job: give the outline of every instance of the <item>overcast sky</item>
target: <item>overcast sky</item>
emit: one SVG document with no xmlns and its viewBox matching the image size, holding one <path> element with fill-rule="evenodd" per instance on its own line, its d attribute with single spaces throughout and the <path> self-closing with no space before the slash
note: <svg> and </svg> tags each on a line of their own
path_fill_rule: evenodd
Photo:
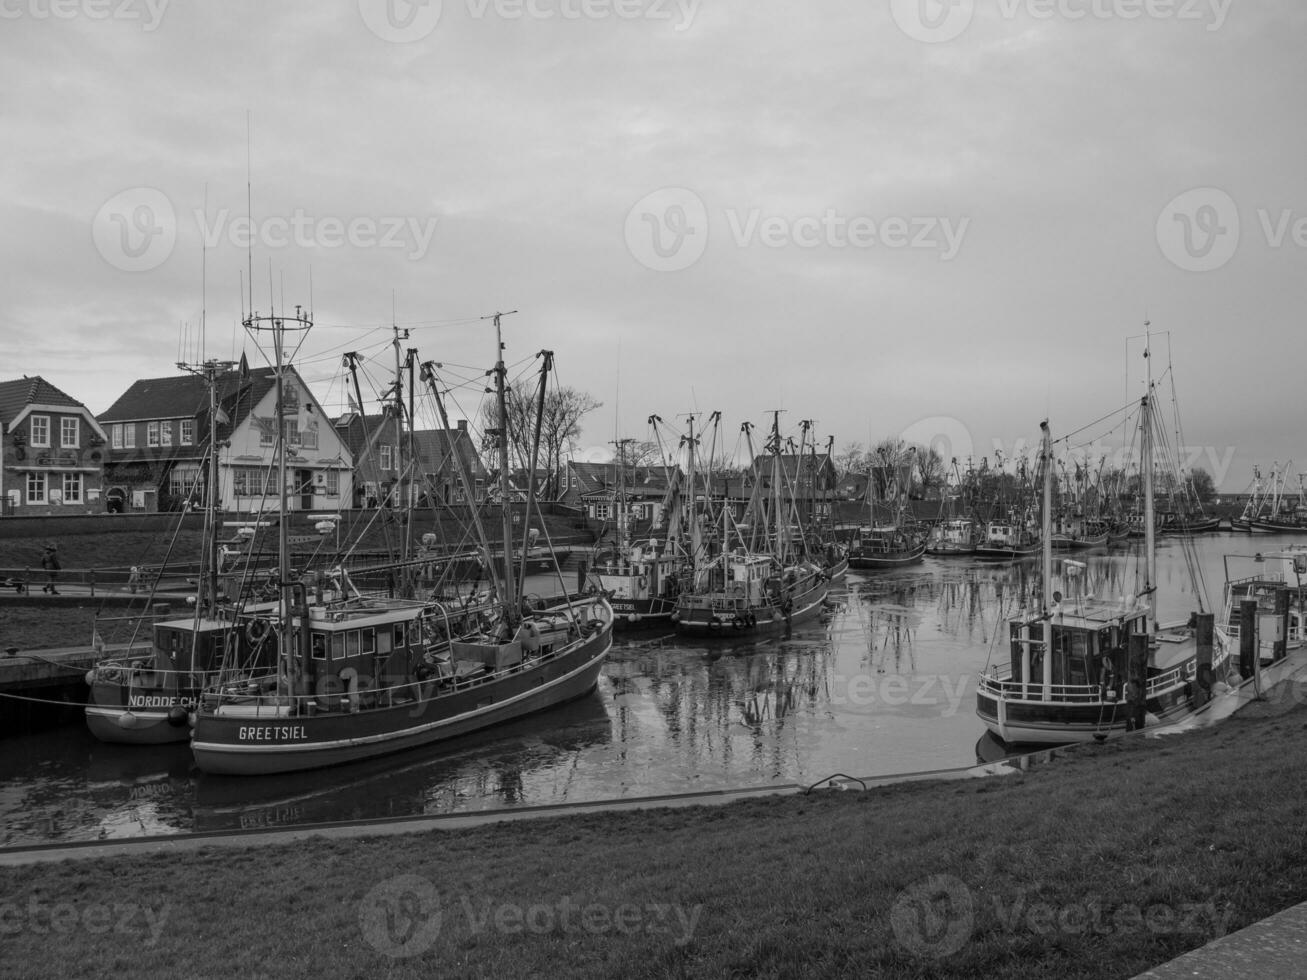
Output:
<svg viewBox="0 0 1307 980">
<path fill-rule="evenodd" d="M 553 348 L 560 380 L 605 402 L 585 423 L 586 446 L 648 436 L 647 417 L 722 410 L 728 444 L 744 419 L 763 426 L 775 408 L 789 430 L 808 417 L 841 448 L 901 433 L 979 455 L 1036 438 L 1041 417 L 1063 434 L 1138 397 L 1143 321 L 1168 334 L 1185 441 L 1231 492 L 1277 460 L 1307 471 L 1303 318 L 1307 266 L 1306 7 L 1298 0 L 853 0 L 800 3 L 734 0 L 341 0 L 172 4 L 142 0 L 0 0 L 0 170 L 2 378 L 39 373 L 99 413 L 136 378 L 172 375 L 175 361 L 197 359 L 201 307 L 207 308 L 207 355 L 240 355 L 241 275 L 247 267 L 247 154 L 251 165 L 255 309 L 312 302 L 317 325 L 301 357 L 302 371 L 331 411 L 344 405 L 339 352 L 355 348 L 368 355 L 366 383 L 382 383 L 392 317 L 422 354 L 470 377 L 494 358 L 486 313 L 520 310 L 503 322 L 510 363 Z"/>
</svg>

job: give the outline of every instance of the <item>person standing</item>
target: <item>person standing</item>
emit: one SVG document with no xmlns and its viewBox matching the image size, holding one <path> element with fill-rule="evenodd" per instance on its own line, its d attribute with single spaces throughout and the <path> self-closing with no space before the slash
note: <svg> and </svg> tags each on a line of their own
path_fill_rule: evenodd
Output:
<svg viewBox="0 0 1307 980">
<path fill-rule="evenodd" d="M 61 567 L 57 556 L 56 544 L 50 543 L 45 548 L 41 563 L 47 575 L 47 582 L 43 587 L 43 592 L 55 595 L 59 594 L 56 586 L 58 573 Z"/>
</svg>

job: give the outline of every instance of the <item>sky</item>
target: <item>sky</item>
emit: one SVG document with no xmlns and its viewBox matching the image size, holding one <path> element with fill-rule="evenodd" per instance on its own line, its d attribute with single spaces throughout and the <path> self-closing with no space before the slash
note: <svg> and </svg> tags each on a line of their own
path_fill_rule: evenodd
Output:
<svg viewBox="0 0 1307 980">
<path fill-rule="evenodd" d="M 648 439 L 651 413 L 682 427 L 685 413 L 722 411 L 723 445 L 736 445 L 742 421 L 765 427 L 776 409 L 789 433 L 805 418 L 838 449 L 902 435 L 964 458 L 1036 443 L 1044 417 L 1057 437 L 1110 413 L 1142 395 L 1144 321 L 1153 335 L 1152 373 L 1182 418 L 1183 461 L 1208 469 L 1227 493 L 1247 489 L 1255 466 L 1307 471 L 1307 436 L 1301 424 L 1307 247 L 1307 133 L 1299 100 L 1307 87 L 1307 6 L 1293 0 L 596 0 L 346 0 L 169 4 L 166 0 L 0 0 L 0 261 L 0 379 L 39 374 L 101 413 L 136 379 L 174 375 L 177 361 L 261 356 L 240 326 L 251 299 L 257 313 L 311 306 L 315 323 L 295 361 L 328 410 L 345 408 L 342 351 L 363 352 L 365 401 L 387 381 L 393 324 L 457 386 L 452 413 L 473 417 L 495 346 L 489 314 L 501 311 L 509 372 L 521 376 L 541 348 L 555 351 L 557 380 L 604 403 L 584 420 L 580 455 L 597 460 L 617 437 Z"/>
</svg>

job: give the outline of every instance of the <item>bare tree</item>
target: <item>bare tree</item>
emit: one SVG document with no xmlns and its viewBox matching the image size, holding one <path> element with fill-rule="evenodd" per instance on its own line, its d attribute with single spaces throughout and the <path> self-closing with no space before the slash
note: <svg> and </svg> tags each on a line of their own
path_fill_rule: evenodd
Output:
<svg viewBox="0 0 1307 980">
<path fill-rule="evenodd" d="M 545 396 L 540 428 L 540 459 L 531 459 L 535 428 L 538 393 L 536 385 L 530 381 L 517 381 L 505 389 L 510 466 L 521 468 L 529 479 L 538 479 L 538 491 L 546 500 L 558 497 L 559 475 L 564 454 L 573 448 L 581 432 L 580 421 L 585 415 L 602 406 L 593 396 L 569 387 L 548 390 Z M 482 452 L 486 454 L 491 468 L 497 469 L 497 434 L 499 427 L 498 407 L 493 400 L 482 404 L 480 419 L 483 433 Z"/>
</svg>

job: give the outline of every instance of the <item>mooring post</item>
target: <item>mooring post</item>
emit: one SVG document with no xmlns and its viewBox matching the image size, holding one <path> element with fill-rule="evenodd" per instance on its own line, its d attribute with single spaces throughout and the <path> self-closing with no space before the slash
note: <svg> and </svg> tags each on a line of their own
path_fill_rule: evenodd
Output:
<svg viewBox="0 0 1307 980">
<path fill-rule="evenodd" d="M 1240 603 L 1240 655 L 1239 668 L 1241 677 L 1246 680 L 1253 675 L 1258 653 L 1257 647 L 1258 643 L 1256 628 L 1257 610 L 1257 600 L 1244 599 Z"/>
<path fill-rule="evenodd" d="M 1276 590 L 1275 603 L 1275 612 L 1279 628 L 1279 632 L 1273 646 L 1272 661 L 1277 663 L 1287 656 L 1288 627 L 1290 604 L 1290 595 L 1288 587 L 1282 587 Z"/>
<path fill-rule="evenodd" d="M 1149 636 L 1145 634 L 1134 634 L 1129 637 L 1127 672 L 1127 730 L 1138 730 L 1144 727 L 1146 715 L 1146 678 L 1149 649 Z"/>
<path fill-rule="evenodd" d="M 1192 694 L 1192 704 L 1195 709 L 1206 703 L 1210 696 L 1213 683 L 1212 670 L 1214 639 L 1214 613 L 1198 613 L 1195 618 L 1196 662 L 1196 684 Z"/>
</svg>

